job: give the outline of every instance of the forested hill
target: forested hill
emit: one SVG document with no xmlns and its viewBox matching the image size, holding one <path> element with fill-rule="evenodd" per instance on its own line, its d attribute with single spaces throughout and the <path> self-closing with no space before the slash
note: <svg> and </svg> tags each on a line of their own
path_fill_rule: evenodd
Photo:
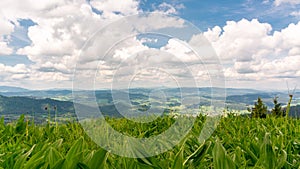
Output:
<svg viewBox="0 0 300 169">
<path fill-rule="evenodd" d="M 73 113 L 74 111 L 74 107 L 72 102 L 66 101 L 60 101 L 47 98 L 48 99 L 39 99 L 27 97 L 8 97 L 0 95 L 0 115 L 7 114 L 16 114 L 37 113 L 47 113 L 49 109 L 50 110 L 50 111 L 54 111 L 54 107 L 55 105 L 58 114 L 69 113 L 67 112 Z M 46 112 L 45 107 L 48 105 L 49 108 Z"/>
<path fill-rule="evenodd" d="M 300 105 L 295 105 L 297 106 L 291 106 L 290 112 L 289 116 L 300 118 Z"/>
<path fill-rule="evenodd" d="M 47 115 L 49 110 L 50 110 L 51 114 L 54 114 L 54 107 L 56 107 L 57 113 L 57 115 L 60 115 L 68 113 L 74 114 L 75 112 L 73 103 L 70 101 L 61 101 L 48 98 L 45 99 L 39 98 L 28 97 L 16 96 L 9 97 L 0 95 L 0 115 L 6 115 L 11 114 L 9 115 L 32 114 Z M 107 104 L 102 105 L 101 101 L 99 104 L 101 105 L 101 110 L 105 115 L 112 116 L 116 116 L 119 114 L 114 106 L 110 95 L 105 95 L 102 93 L 101 97 L 99 96 L 97 97 L 99 101 L 106 100 Z M 298 106 L 292 106 L 290 112 L 290 116 L 295 117 L 300 117 L 300 105 L 296 105 Z M 44 110 L 46 106 L 48 106 L 48 110 Z M 138 96 L 138 98 L 141 98 L 141 96 Z M 256 96 L 252 98 L 254 99 Z M 242 99 L 239 100 L 242 101 Z"/>
</svg>

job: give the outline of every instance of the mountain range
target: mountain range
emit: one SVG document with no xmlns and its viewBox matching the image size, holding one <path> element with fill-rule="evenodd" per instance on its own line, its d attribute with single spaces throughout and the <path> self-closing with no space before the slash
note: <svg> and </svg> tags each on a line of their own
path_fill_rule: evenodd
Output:
<svg viewBox="0 0 300 169">
<path fill-rule="evenodd" d="M 0 86 L 0 115 L 18 115 L 27 113 L 31 114 L 34 113 L 40 115 L 46 115 L 50 109 L 53 115 L 55 106 L 56 115 L 61 116 L 67 113 L 75 115 L 75 112 L 73 103 L 72 90 L 65 89 L 39 90 L 30 90 L 18 87 L 4 86 Z M 273 106 L 273 98 L 277 96 L 279 98 L 279 102 L 284 106 L 288 100 L 288 95 L 286 92 L 278 91 L 269 92 L 251 89 L 244 89 L 226 88 L 226 107 L 230 109 L 239 110 L 245 110 L 250 106 L 254 104 L 258 97 L 261 97 L 270 110 Z M 163 88 L 162 90 L 167 97 L 167 105 L 170 107 L 180 105 L 180 96 L 185 95 L 191 98 L 200 97 L 200 105 L 205 106 L 210 105 L 212 100 L 220 103 L 224 98 L 217 92 L 223 91 L 219 88 L 201 88 L 197 89 L 193 88 L 185 88 L 184 90 L 176 88 Z M 116 92 L 127 94 L 129 96 L 131 103 L 123 103 L 126 104 L 131 104 L 137 106 L 138 109 L 148 109 L 152 106 L 149 103 L 149 95 L 153 89 L 145 88 L 135 88 L 137 89 L 123 90 L 116 90 Z M 114 100 L 110 90 L 96 90 L 95 93 L 97 102 L 102 112 L 106 115 L 120 116 L 115 106 L 116 103 L 123 100 Z M 300 103 L 300 91 L 294 92 L 293 106 L 291 110 L 291 114 L 296 116 L 299 114 L 300 106 L 296 106 Z M 212 92 L 213 90 L 216 94 L 212 98 Z M 50 107 L 46 112 L 45 108 L 46 106 Z M 156 100 L 153 102 L 158 102 L 156 98 L 150 98 Z M 198 90 L 198 94 L 194 92 Z M 183 90 L 186 93 L 182 93 Z"/>
</svg>

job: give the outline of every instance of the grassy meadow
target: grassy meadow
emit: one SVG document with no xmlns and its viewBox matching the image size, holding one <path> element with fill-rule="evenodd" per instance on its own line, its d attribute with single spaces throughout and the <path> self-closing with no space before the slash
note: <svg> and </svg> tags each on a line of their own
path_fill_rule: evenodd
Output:
<svg viewBox="0 0 300 169">
<path fill-rule="evenodd" d="M 121 168 L 125 169 L 138 168 L 159 168 L 163 169 L 170 168 L 178 169 L 185 168 L 262 168 L 272 169 L 279 168 L 300 168 L 300 119 L 268 117 L 264 119 L 230 115 L 226 117 L 222 117 L 217 128 L 209 139 L 202 143 L 197 141 L 204 122 L 208 117 L 201 115 L 197 118 L 194 126 L 187 136 L 177 145 L 171 150 L 157 156 L 145 158 L 127 158 L 118 156 L 106 151 L 98 146 L 87 136 L 79 123 L 74 120 L 69 122 L 60 124 L 52 123 L 35 125 L 33 120 L 28 120 L 22 115 L 19 120 L 5 125 L 3 118 L 0 122 L 0 168 L 21 168 L 25 169 L 46 168 L 68 169 L 73 168 L 93 169 L 98 168 Z M 164 130 L 170 126 L 176 119 L 170 116 L 165 116 L 157 119 L 151 124 L 138 125 L 126 119 L 118 118 L 106 118 L 106 121 L 115 129 L 122 133 L 127 134 L 133 137 L 148 137 L 160 134 Z"/>
</svg>

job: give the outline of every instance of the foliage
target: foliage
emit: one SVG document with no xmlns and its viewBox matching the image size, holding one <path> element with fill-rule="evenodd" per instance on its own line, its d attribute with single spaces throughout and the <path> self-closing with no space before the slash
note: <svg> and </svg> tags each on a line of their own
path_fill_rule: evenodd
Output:
<svg viewBox="0 0 300 169">
<path fill-rule="evenodd" d="M 65 124 L 53 125 L 35 125 L 23 116 L 16 123 L 4 124 L 4 119 L 0 120 L 0 168 L 28 168 L 32 169 L 37 168 L 85 168 L 83 169 L 105 168 L 194 168 L 299 168 L 300 164 L 300 120 L 288 118 L 280 118 L 268 117 L 264 119 L 250 119 L 246 117 L 234 116 L 230 116 L 221 118 L 219 125 L 210 138 L 204 142 L 199 142 L 198 138 L 205 120 L 210 117 L 202 116 L 197 117 L 195 124 L 193 128 L 180 144 L 176 146 L 171 150 L 159 155 L 142 159 L 121 157 L 108 152 L 95 144 L 84 132 L 79 123 L 75 122 L 70 122 Z M 145 136 L 149 137 L 160 133 L 172 124 L 176 118 L 165 116 L 157 119 L 155 123 L 146 125 L 138 125 L 125 119 L 115 118 L 108 118 L 106 119 L 115 129 L 132 136 L 141 137 Z M 157 127 L 147 130 L 153 124 L 157 125 Z"/>
<path fill-rule="evenodd" d="M 290 107 L 291 109 L 291 104 L 293 96 L 292 94 L 289 94 L 289 99 L 286 109 L 286 116 L 289 117 Z"/>
<path fill-rule="evenodd" d="M 266 118 L 267 110 L 267 106 L 265 105 L 260 97 L 258 97 L 258 99 L 251 111 L 251 117 L 256 118 Z"/>
<path fill-rule="evenodd" d="M 274 107 L 271 112 L 272 112 L 272 115 L 277 117 L 281 117 L 285 115 L 283 112 L 281 105 L 281 103 L 278 103 L 278 97 L 276 97 L 273 99 Z"/>
<path fill-rule="evenodd" d="M 45 99 L 39 99 L 27 97 L 11 97 L 1 96 L 0 94 L 0 105 L 1 109 L 0 110 L 0 114 L 15 114 L 20 115 L 23 113 L 27 112 L 30 114 L 36 113 L 37 115 L 39 114 L 43 114 L 46 112 L 44 108 L 48 105 L 49 110 L 51 110 L 51 113 L 54 114 L 54 105 L 58 111 L 58 112 L 61 116 L 64 113 L 69 112 L 74 113 L 74 107 L 72 102 L 66 101 L 60 101 L 52 99 L 47 98 Z"/>
</svg>

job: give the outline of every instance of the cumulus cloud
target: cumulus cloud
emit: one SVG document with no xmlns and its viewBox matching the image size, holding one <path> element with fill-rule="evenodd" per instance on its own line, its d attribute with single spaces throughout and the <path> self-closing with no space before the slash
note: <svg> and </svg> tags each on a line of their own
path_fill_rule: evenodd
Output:
<svg viewBox="0 0 300 169">
<path fill-rule="evenodd" d="M 212 29 L 210 29 L 206 32 L 204 34 L 212 43 L 216 51 L 220 57 L 224 62 L 229 61 L 233 59 L 237 61 L 247 61 L 252 60 L 255 55 L 260 55 L 259 49 L 266 49 L 266 47 L 273 44 L 265 43 L 266 39 L 268 35 L 272 29 L 271 25 L 264 23 L 260 23 L 256 18 L 250 21 L 243 19 L 238 22 L 230 21 L 229 20 L 226 24 L 222 29 L 217 26 Z"/>
<path fill-rule="evenodd" d="M 18 64 L 14 66 L 7 66 L 3 64 L 0 63 L 0 73 L 1 71 L 0 78 L 1 82 L 6 83 L 8 83 L 4 85 L 9 85 L 14 82 L 19 81 L 23 81 L 29 77 L 30 69 L 26 65 L 22 64 Z"/>
<path fill-rule="evenodd" d="M 48 66 L 51 64 L 44 64 L 50 62 L 54 65 L 65 64 L 59 67 L 68 67 L 70 70 L 74 64 L 74 55 L 83 44 L 86 39 L 90 36 L 91 32 L 95 31 L 99 27 L 99 23 L 101 20 L 100 16 L 92 12 L 91 6 L 86 3 L 87 2 L 82 0 L 70 1 L 48 1 L 38 2 L 26 1 L 18 2 L 18 0 L 14 0 L 10 1 L 1 1 L 2 5 L 7 7 L 2 10 L 2 15 L 6 16 L 12 23 L 19 24 L 17 20 L 24 19 L 30 19 L 37 24 L 28 28 L 28 37 L 32 43 L 24 48 L 18 49 L 17 54 L 23 55 L 27 55 L 30 60 L 35 64 L 34 68 L 41 70 L 45 70 L 44 65 Z M 89 25 L 94 25 L 95 27 L 91 26 Z"/>
<path fill-rule="evenodd" d="M 230 21 L 222 28 L 217 26 L 204 32 L 204 36 L 207 37 L 212 44 L 221 59 L 225 65 L 224 71 L 228 81 L 234 81 L 238 80 L 243 81 L 256 81 L 260 80 L 263 81 L 267 79 L 271 81 L 276 79 L 285 78 L 292 78 L 300 80 L 298 75 L 300 64 L 299 60 L 300 54 L 300 21 L 296 24 L 291 24 L 279 31 L 272 32 L 272 26 L 266 23 L 262 23 L 255 19 L 251 20 L 251 21 L 243 19 L 237 22 Z"/>
<path fill-rule="evenodd" d="M 181 61 L 185 63 L 190 62 L 200 61 L 198 57 L 194 51 L 188 47 L 188 44 L 180 41 L 176 39 L 170 39 L 167 44 L 160 49 L 161 51 L 165 51 L 169 53 L 174 54 L 174 57 L 177 57 L 179 62 L 180 61 Z"/>
<path fill-rule="evenodd" d="M 14 26 L 8 19 L 3 16 L 2 17 L 0 16 L 0 47 L 0 55 L 8 55 L 12 53 L 13 51 L 13 49 L 8 46 L 9 36 L 13 31 L 14 30 Z"/>
<path fill-rule="evenodd" d="M 3 64 L 0 64 L 0 68 L 1 72 L 8 73 L 14 73 L 19 74 L 28 73 L 29 71 L 28 67 L 26 65 L 22 64 L 18 64 L 14 66 L 7 66 Z"/>
<path fill-rule="evenodd" d="M 92 6 L 98 10 L 103 13 L 103 17 L 111 19 L 116 17 L 116 16 L 121 14 L 122 15 L 124 16 L 137 14 L 139 11 L 139 1 L 135 0 L 128 0 L 124 1 L 114 0 L 91 0 L 90 3 Z"/>
<path fill-rule="evenodd" d="M 9 55 L 14 51 L 8 47 L 8 39 L 3 37 L 8 37 L 14 30 L 14 25 L 19 26 L 19 19 L 30 19 L 36 24 L 28 28 L 28 37 L 32 43 L 28 46 L 18 49 L 16 53 L 22 55 L 26 55 L 34 64 L 28 67 L 32 71 L 28 74 L 34 83 L 38 81 L 43 81 L 48 79 L 48 81 L 63 79 L 71 80 L 73 69 L 76 64 L 76 57 L 87 40 L 95 32 L 112 21 L 106 14 L 113 12 L 122 12 L 113 14 L 115 19 L 123 17 L 125 15 L 138 13 L 138 1 L 127 1 L 123 3 L 118 2 L 119 7 L 110 4 L 114 1 L 98 1 L 101 3 L 92 2 L 96 9 L 103 12 L 102 15 L 95 13 L 92 8 L 91 4 L 84 0 L 68 0 L 64 1 L 56 0 L 49 0 L 38 2 L 34 2 L 30 0 L 21 1 L 17 0 L 13 0 L 9 1 L 1 1 L 0 6 L 6 6 L 1 10 L 0 23 L 1 21 L 0 32 L 0 55 Z M 108 8 L 111 6 L 116 7 L 115 9 Z M 17 77 L 22 78 L 22 76 Z"/>
<path fill-rule="evenodd" d="M 143 85 L 159 85 L 164 84 L 164 86 L 174 83 L 176 87 L 176 81 L 170 77 L 177 79 L 175 80 L 185 79 L 187 86 L 189 82 L 186 80 L 192 79 L 191 74 L 195 73 L 195 77 L 197 76 L 198 70 L 189 70 L 188 65 L 192 64 L 196 65 L 199 58 L 184 44 L 175 39 L 170 39 L 166 45 L 160 48 L 151 48 L 143 44 L 144 40 L 143 38 L 139 40 L 135 38 L 130 38 L 125 41 L 114 46 L 107 54 L 105 59 L 98 66 L 97 78 L 96 83 L 111 83 L 113 81 L 117 80 L 119 84 L 129 85 L 127 84 L 138 81 Z M 160 80 L 159 83 L 157 77 L 161 72 L 165 76 L 159 76 Z M 198 64 L 198 69 L 202 66 Z M 133 82 L 128 82 L 131 78 Z M 169 74 L 169 77 L 164 77 Z"/>
<path fill-rule="evenodd" d="M 117 41 L 123 38 L 120 34 L 125 36 L 138 33 L 138 31 L 156 30 L 170 27 L 170 25 L 174 27 L 179 27 L 183 26 L 183 21 L 178 22 L 179 18 L 167 17 L 162 17 L 155 14 L 151 14 L 143 19 L 137 18 L 130 22 L 136 23 L 134 27 L 130 26 L 126 27 L 123 22 L 127 22 L 125 18 L 119 25 L 114 25 L 116 30 L 105 30 L 99 39 L 97 39 L 92 43 L 86 43 L 95 33 L 116 20 L 125 16 L 137 14 L 141 12 L 139 8 L 139 1 L 135 0 L 124 1 L 110 0 L 93 0 L 89 1 L 81 0 L 68 0 L 64 1 L 56 0 L 52 1 L 34 2 L 30 0 L 21 1 L 17 0 L 1 1 L 0 5 L 7 7 L 1 11 L 1 17 L 6 19 L 5 25 L 0 27 L 0 35 L 3 35 L 0 44 L 0 54 L 10 55 L 13 51 L 9 46 L 8 40 L 3 39 L 4 35 L 10 35 L 14 30 L 14 26 L 20 26 L 19 20 L 26 19 L 36 23 L 28 28 L 28 37 L 30 45 L 15 50 L 18 55 L 26 55 L 33 64 L 26 67 L 30 70 L 25 76 L 17 75 L 13 77 L 28 79 L 37 84 L 41 84 L 37 81 L 49 81 L 58 80 L 67 81 L 72 79 L 73 70 L 77 63 L 77 68 L 84 71 L 82 75 L 90 76 L 97 67 L 103 56 L 100 52 L 104 52 Z M 148 48 L 136 40 L 131 45 L 120 48 L 114 55 L 114 59 L 124 59 L 126 53 L 131 54 L 131 51 L 135 51 Z M 166 13 L 175 13 L 176 10 L 184 7 L 177 4 L 174 8 L 171 4 L 161 3 L 156 11 Z M 106 69 L 108 76 L 111 74 L 111 70 Z M 84 45 L 87 50 L 81 51 Z M 113 59 L 110 60 L 108 64 L 112 63 Z"/>
<path fill-rule="evenodd" d="M 0 36 L 7 35 L 9 35 L 12 31 L 13 33 L 14 26 L 10 21 L 2 16 L 3 17 L 0 17 L 1 26 L 0 29 Z"/>
<path fill-rule="evenodd" d="M 0 55 L 8 55 L 12 54 L 13 50 L 9 47 L 8 46 L 7 42 L 0 42 Z"/>
<path fill-rule="evenodd" d="M 4 7 L 6 7 L 1 9 L 1 15 L 7 18 L 11 21 L 15 23 L 17 23 L 18 19 L 22 18 L 26 19 L 27 18 L 32 18 L 37 19 L 43 16 L 50 11 L 54 9 L 58 8 L 63 5 L 65 5 L 72 1 L 48 0 L 42 1 L 22 0 L 5 0 L 0 2 L 0 6 Z"/>
<path fill-rule="evenodd" d="M 125 60 L 132 56 L 133 55 L 142 51 L 150 49 L 148 47 L 143 45 L 142 43 L 143 42 L 138 40 L 137 41 L 136 36 L 125 41 L 124 43 L 114 46 L 115 49 L 116 47 L 116 50 L 110 50 L 114 53 L 112 57 L 110 57 L 110 59 L 120 61 Z"/>
<path fill-rule="evenodd" d="M 177 11 L 186 7 L 182 4 L 173 5 L 165 2 L 164 2 L 160 4 L 156 7 L 153 8 L 156 8 L 155 12 L 161 12 L 165 14 L 176 14 L 180 13 Z"/>
<path fill-rule="evenodd" d="M 114 45 L 108 52 L 103 60 L 99 59 L 103 62 L 98 62 L 98 68 L 95 83 L 101 86 L 105 83 L 111 84 L 113 81 L 117 81 L 120 88 L 121 83 L 126 86 L 130 83 L 137 83 L 144 86 L 151 85 L 157 86 L 161 85 L 166 86 L 172 84 L 176 86 L 176 81 L 180 82 L 186 86 L 190 86 L 194 84 L 193 80 L 197 79 L 198 81 L 202 80 L 202 84 L 209 83 L 208 73 L 202 61 L 190 47 L 187 42 L 174 38 L 170 38 L 166 44 L 159 48 L 146 46 L 143 43 L 145 42 L 145 38 L 138 39 L 135 37 L 130 37 Z M 149 39 L 148 37 L 147 42 L 150 41 L 156 43 L 161 40 L 155 39 Z M 86 76 L 91 76 L 86 71 L 81 70 Z M 84 68 L 91 67 L 90 63 L 89 66 L 84 66 Z M 164 74 L 158 77 L 158 74 Z"/>
<path fill-rule="evenodd" d="M 179 77 L 187 76 L 190 70 L 197 79 L 209 80 L 207 67 L 212 69 L 216 68 L 212 60 L 210 60 L 215 53 L 209 50 L 210 46 L 207 42 L 211 43 L 225 67 L 224 72 L 228 80 L 261 80 L 265 78 L 286 77 L 293 77 L 298 78 L 300 74 L 299 67 L 300 45 L 300 23 L 292 24 L 281 30 L 272 32 L 272 26 L 267 23 L 262 23 L 256 19 L 250 20 L 243 19 L 237 22 L 229 20 L 224 27 L 216 26 L 199 35 L 195 35 L 185 42 L 180 42 L 173 38 L 168 41 L 166 45 L 157 49 L 151 49 L 143 43 L 147 39 L 138 39 L 133 35 L 144 31 L 163 30 L 167 33 L 176 31 L 168 28 L 184 28 L 184 21 L 173 17 L 161 17 L 161 15 L 150 14 L 149 17 L 135 18 L 131 22 L 136 23 L 135 27 L 126 25 L 126 19 L 113 27 L 116 29 L 104 30 L 98 39 L 94 39 L 93 43 L 85 43 L 99 30 L 108 26 L 114 21 L 125 16 L 141 13 L 140 2 L 136 0 L 121 1 L 117 0 L 93 0 L 89 1 L 81 0 L 50 0 L 35 2 L 28 0 L 6 0 L 0 2 L 0 6 L 6 6 L 1 10 L 0 21 L 0 55 L 8 55 L 15 52 L 9 44 L 11 35 L 21 19 L 30 19 L 36 24 L 28 28 L 28 37 L 31 43 L 30 45 L 17 49 L 16 53 L 27 56 L 33 64 L 29 65 L 22 64 L 11 66 L 0 64 L 1 77 L 2 81 L 27 84 L 29 87 L 33 81 L 36 85 L 47 86 L 60 85 L 65 87 L 71 84 L 73 70 L 77 63 L 81 63 L 78 68 L 82 70 L 82 75 L 89 77 L 94 74 L 97 68 L 101 68 L 99 74 L 104 82 L 111 83 L 111 78 L 115 73 L 113 67 L 124 61 L 122 76 L 133 73 L 129 71 L 132 65 L 141 62 L 146 62 L 140 65 L 152 65 L 164 62 L 170 65 L 170 72 Z M 180 9 L 185 7 L 181 4 L 176 5 L 163 2 L 153 9 L 157 12 L 168 14 L 177 14 Z M 197 57 L 187 45 L 199 46 L 201 51 L 210 51 L 203 54 Z M 298 4 L 297 0 L 277 0 L 273 3 L 278 6 L 285 3 Z M 114 50 L 103 60 L 105 50 L 114 45 Z M 191 66 L 189 70 L 180 69 L 181 61 Z M 119 37 L 128 39 L 122 43 L 115 45 Z M 153 70 L 141 74 L 139 78 L 149 76 Z M 199 59 L 205 64 L 201 66 L 192 64 Z M 159 58 L 150 57 L 159 54 L 164 56 Z M 298 16 L 296 11 L 289 15 Z M 179 59 L 173 56 L 171 54 L 179 55 Z M 135 57 L 129 58 L 136 54 L 141 58 Z M 81 51 L 84 45 L 86 50 Z"/>
</svg>

